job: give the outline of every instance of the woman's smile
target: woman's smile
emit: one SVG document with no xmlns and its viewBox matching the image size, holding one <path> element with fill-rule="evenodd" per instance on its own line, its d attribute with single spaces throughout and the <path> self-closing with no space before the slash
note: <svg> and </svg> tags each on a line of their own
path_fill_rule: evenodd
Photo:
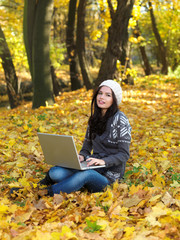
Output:
<svg viewBox="0 0 180 240">
<path fill-rule="evenodd" d="M 105 104 L 105 102 L 101 100 L 99 100 L 99 104 L 102 104 L 100 105 Z"/>
</svg>

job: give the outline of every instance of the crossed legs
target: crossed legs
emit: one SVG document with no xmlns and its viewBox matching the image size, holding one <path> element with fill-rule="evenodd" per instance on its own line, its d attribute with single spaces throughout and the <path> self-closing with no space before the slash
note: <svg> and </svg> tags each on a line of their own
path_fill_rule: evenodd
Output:
<svg viewBox="0 0 180 240">
<path fill-rule="evenodd" d="M 103 190 L 106 186 L 110 184 L 110 183 L 107 178 L 96 171 L 94 170 L 84 170 L 84 171 L 66 168 L 55 166 L 56 167 L 52 167 L 49 171 L 49 176 L 51 179 L 55 184 L 51 185 L 48 189 L 50 195 L 59 194 L 60 192 L 64 192 L 69 193 L 80 190 L 83 187 L 87 188 L 89 192 L 98 192 Z"/>
</svg>

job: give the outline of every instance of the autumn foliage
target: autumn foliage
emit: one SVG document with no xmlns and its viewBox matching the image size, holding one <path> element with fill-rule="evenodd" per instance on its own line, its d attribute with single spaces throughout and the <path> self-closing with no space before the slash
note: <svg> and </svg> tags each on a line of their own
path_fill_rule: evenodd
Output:
<svg viewBox="0 0 180 240">
<path fill-rule="evenodd" d="M 43 197 L 39 199 L 37 193 L 37 184 L 50 167 L 43 162 L 44 158 L 38 141 L 37 132 L 43 132 L 73 135 L 79 151 L 83 141 L 90 109 L 92 91 L 80 90 L 61 94 L 56 100 L 56 105 L 32 110 L 30 103 L 13 110 L 2 110 L 0 118 L 0 185 L 0 240 L 44 239 L 48 240 L 67 239 L 91 239 L 106 240 L 110 239 L 159 240 L 180 239 L 180 186 L 179 157 L 180 153 L 179 138 L 179 89 L 178 80 L 166 77 L 152 76 L 141 79 L 133 86 L 123 86 L 123 101 L 120 108 L 128 117 L 132 128 L 131 156 L 128 162 L 124 179 L 120 184 L 116 183 L 103 192 L 91 194 L 85 191 L 68 194 L 59 194 L 52 197 Z M 10 187 L 23 187 L 22 192 L 11 198 L 9 194 Z"/>
</svg>

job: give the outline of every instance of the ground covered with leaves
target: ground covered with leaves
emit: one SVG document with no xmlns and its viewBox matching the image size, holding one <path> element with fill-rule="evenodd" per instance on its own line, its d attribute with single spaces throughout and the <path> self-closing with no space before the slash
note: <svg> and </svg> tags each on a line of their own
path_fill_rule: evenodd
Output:
<svg viewBox="0 0 180 240">
<path fill-rule="evenodd" d="M 179 137 L 180 116 L 179 109 L 179 89 L 178 80 L 157 76 L 153 76 L 137 80 L 135 86 L 123 86 L 123 101 L 120 108 L 128 117 L 132 128 L 131 156 L 128 162 L 124 179 L 120 184 L 116 183 L 103 192 L 91 194 L 85 191 L 68 194 L 59 194 L 52 197 L 45 196 L 39 199 L 37 192 L 37 184 L 49 168 L 44 162 L 44 158 L 38 141 L 37 132 L 42 132 L 73 135 L 79 151 L 83 141 L 90 110 L 92 91 L 80 90 L 61 94 L 56 100 L 56 104 L 52 107 L 43 107 L 35 110 L 31 110 L 31 104 L 26 104 L 13 110 L 2 110 L 0 116 L 0 236 L 2 240 L 8 239 L 20 240 L 25 239 L 30 240 L 49 239 L 103 239 L 107 240 L 114 239 L 154 240 L 165 239 L 180 239 L 180 179 L 179 158 L 180 154 Z M 9 196 L 10 187 L 23 187 L 23 191 L 13 198 Z"/>
</svg>

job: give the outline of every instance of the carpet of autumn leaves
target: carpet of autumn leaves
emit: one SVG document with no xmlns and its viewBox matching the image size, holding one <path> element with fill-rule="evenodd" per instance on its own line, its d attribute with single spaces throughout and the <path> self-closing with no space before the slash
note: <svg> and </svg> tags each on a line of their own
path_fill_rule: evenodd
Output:
<svg viewBox="0 0 180 240">
<path fill-rule="evenodd" d="M 179 109 L 179 87 L 178 80 L 159 76 L 153 76 L 139 79 L 134 86 L 123 86 L 123 101 L 120 108 L 128 117 L 132 128 L 131 156 L 127 164 L 125 178 L 120 184 L 116 183 L 103 192 L 91 194 L 85 191 L 68 194 L 59 194 L 52 197 L 45 196 L 39 199 L 37 193 L 37 184 L 49 168 L 44 162 L 44 158 L 38 140 L 37 131 L 51 133 L 73 135 L 79 151 L 83 141 L 90 109 L 92 91 L 80 90 L 61 94 L 56 100 L 56 104 L 52 107 L 42 107 L 35 110 L 31 110 L 31 104 L 26 104 L 13 110 L 1 110 L 0 115 L 0 233 L 0 239 L 26 240 L 35 240 L 44 239 L 48 240 L 69 239 L 107 239 L 130 239 L 139 240 L 180 239 L 180 179 L 179 158 L 180 154 L 179 137 L 180 116 Z M 9 188 L 23 186 L 22 192 L 12 199 L 9 195 Z"/>
</svg>

